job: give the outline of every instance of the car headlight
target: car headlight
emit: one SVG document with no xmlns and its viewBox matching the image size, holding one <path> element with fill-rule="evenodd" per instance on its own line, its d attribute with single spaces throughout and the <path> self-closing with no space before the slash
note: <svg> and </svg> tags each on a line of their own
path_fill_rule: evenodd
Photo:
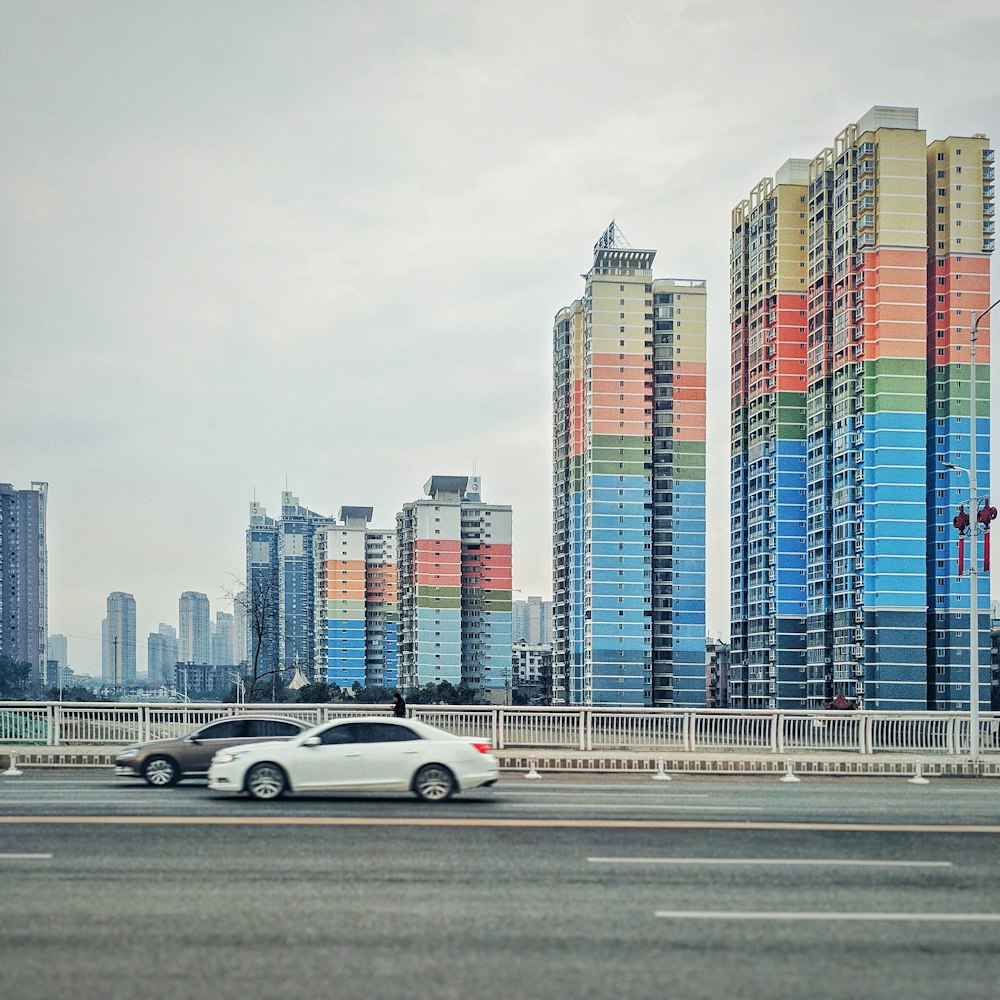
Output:
<svg viewBox="0 0 1000 1000">
<path fill-rule="evenodd" d="M 138 756 L 140 749 L 137 745 L 132 747 L 127 747 L 121 750 L 117 754 L 118 759 Z"/>
<path fill-rule="evenodd" d="M 227 764 L 233 762 L 241 757 L 245 755 L 246 751 L 235 751 L 226 750 L 219 751 L 214 755 L 212 764 Z"/>
</svg>

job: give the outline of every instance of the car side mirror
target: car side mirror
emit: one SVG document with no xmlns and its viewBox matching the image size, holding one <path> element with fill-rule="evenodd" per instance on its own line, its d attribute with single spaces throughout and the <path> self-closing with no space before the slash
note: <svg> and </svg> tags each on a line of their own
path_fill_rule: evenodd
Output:
<svg viewBox="0 0 1000 1000">
<path fill-rule="evenodd" d="M 200 744 L 201 740 L 195 736 L 189 736 L 187 740 L 189 743 L 196 745 Z"/>
<path fill-rule="evenodd" d="M 321 745 L 321 740 L 319 736 L 312 736 L 303 741 L 302 745 L 306 747 L 315 747 Z"/>
</svg>

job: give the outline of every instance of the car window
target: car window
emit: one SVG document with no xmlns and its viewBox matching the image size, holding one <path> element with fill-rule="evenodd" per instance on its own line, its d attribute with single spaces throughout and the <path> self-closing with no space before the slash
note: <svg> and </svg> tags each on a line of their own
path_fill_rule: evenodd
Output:
<svg viewBox="0 0 1000 1000">
<path fill-rule="evenodd" d="M 417 740 L 422 738 L 406 725 L 387 723 L 369 723 L 359 727 L 365 730 L 363 737 L 363 742 L 379 742 L 377 743 Z"/>
<path fill-rule="evenodd" d="M 229 719 L 211 724 L 192 734 L 199 740 L 233 739 L 244 737 L 245 721 L 241 719 Z"/>
<path fill-rule="evenodd" d="M 353 723 L 344 723 L 346 724 L 335 725 L 323 731 L 320 735 L 320 739 L 323 744 L 338 745 L 361 742 L 362 738 L 360 731 L 363 727 Z"/>
<path fill-rule="evenodd" d="M 302 727 L 298 724 L 288 721 L 265 719 L 249 719 L 247 723 L 247 731 L 245 735 L 249 738 L 287 738 L 297 735 L 302 731 Z"/>
</svg>

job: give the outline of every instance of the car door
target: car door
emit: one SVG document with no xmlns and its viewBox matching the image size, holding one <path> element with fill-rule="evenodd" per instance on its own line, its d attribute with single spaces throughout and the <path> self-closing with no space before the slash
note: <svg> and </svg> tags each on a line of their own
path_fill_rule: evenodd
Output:
<svg viewBox="0 0 1000 1000">
<path fill-rule="evenodd" d="M 245 719 L 233 718 L 218 721 L 207 725 L 189 735 L 178 749 L 177 755 L 182 771 L 186 774 L 206 774 L 212 759 L 216 751 L 239 743 L 243 740 L 246 729 Z"/>
<path fill-rule="evenodd" d="M 426 742 L 410 727 L 402 723 L 369 722 L 360 725 L 362 741 L 360 748 L 361 753 L 357 769 L 358 776 L 364 787 L 403 790 L 408 788 L 413 775 L 421 761 Z"/>
<path fill-rule="evenodd" d="M 316 735 L 319 740 L 318 744 L 311 746 L 294 745 L 294 752 L 286 755 L 293 788 L 299 791 L 312 790 L 329 790 L 341 788 L 357 787 L 363 735 L 362 727 L 355 723 L 343 722 L 333 724 Z"/>
</svg>

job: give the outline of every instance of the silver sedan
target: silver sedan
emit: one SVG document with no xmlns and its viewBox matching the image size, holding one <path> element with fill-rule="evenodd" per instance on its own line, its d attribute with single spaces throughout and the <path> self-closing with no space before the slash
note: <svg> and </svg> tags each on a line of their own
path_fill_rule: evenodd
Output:
<svg viewBox="0 0 1000 1000">
<path fill-rule="evenodd" d="M 257 799 L 275 799 L 289 792 L 370 791 L 410 792 L 427 801 L 444 801 L 454 793 L 495 783 L 499 776 L 499 765 L 488 742 L 464 738 L 415 720 L 379 717 L 343 719 L 321 725 L 287 741 L 233 747 L 219 751 L 212 760 L 208 775 L 209 789 L 219 792 L 246 793 Z"/>
</svg>

